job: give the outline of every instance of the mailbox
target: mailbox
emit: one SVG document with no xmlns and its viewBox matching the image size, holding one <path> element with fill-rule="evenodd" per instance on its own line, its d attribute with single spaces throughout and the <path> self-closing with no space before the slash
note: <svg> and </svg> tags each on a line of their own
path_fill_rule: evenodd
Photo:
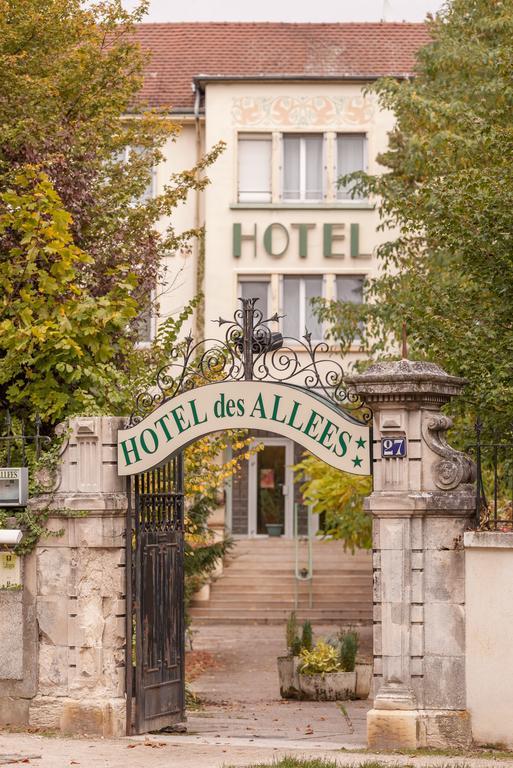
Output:
<svg viewBox="0 0 513 768">
<path fill-rule="evenodd" d="M 0 507 L 21 507 L 26 505 L 28 500 L 28 467 L 9 467 L 7 468 L 0 468 Z"/>
</svg>

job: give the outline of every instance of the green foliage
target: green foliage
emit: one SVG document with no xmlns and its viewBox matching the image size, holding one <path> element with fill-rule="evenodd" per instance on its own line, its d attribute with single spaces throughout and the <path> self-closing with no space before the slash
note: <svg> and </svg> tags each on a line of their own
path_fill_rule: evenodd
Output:
<svg viewBox="0 0 513 768">
<path fill-rule="evenodd" d="M 190 712 L 194 711 L 198 711 L 201 707 L 201 702 L 199 698 L 196 693 L 192 689 L 190 684 L 186 679 L 185 684 L 185 704 L 186 710 Z"/>
<path fill-rule="evenodd" d="M 348 474 L 328 466 L 314 456 L 304 454 L 303 460 L 294 467 L 297 481 L 302 481 L 301 490 L 305 504 L 312 505 L 313 512 L 325 515 L 325 534 L 343 541 L 345 547 L 354 552 L 356 548 L 370 548 L 372 544 L 371 534 L 372 530 L 371 520 L 363 508 L 363 499 L 371 493 L 371 478 Z"/>
<path fill-rule="evenodd" d="M 287 757 L 277 760 L 272 763 L 272 768 L 339 768 L 340 764 L 331 760 L 319 759 L 315 758 L 311 759 L 296 758 L 287 756 Z M 269 768 L 269 763 L 261 763 L 250 766 L 249 768 Z M 378 765 L 374 766 L 371 768 L 378 768 Z M 229 766 L 229 768 L 236 768 L 233 766 Z"/>
<path fill-rule="evenodd" d="M 299 655 L 301 645 L 298 632 L 299 632 L 298 627 L 297 619 L 295 611 L 292 611 L 287 621 L 286 628 L 286 646 L 290 653 L 295 656 Z"/>
<path fill-rule="evenodd" d="M 509 430 L 513 419 L 513 379 L 511 375 L 511 350 L 513 346 L 513 238 L 512 233 L 513 185 L 513 84 L 510 72 L 513 55 L 513 4 L 486 0 L 452 0 L 429 25 L 432 42 L 418 53 L 416 78 L 399 81 L 381 79 L 373 88 L 382 106 L 395 112 L 396 124 L 390 135 L 389 148 L 377 158 L 385 173 L 375 177 L 357 174 L 356 191 L 378 198 L 383 226 L 392 228 L 393 238 L 377 249 L 383 273 L 367 285 L 368 302 L 363 308 L 336 303 L 323 305 L 320 315 L 332 326 L 332 336 L 347 344 L 361 320 L 366 350 L 375 355 L 396 355 L 403 320 L 406 324 L 411 357 L 436 361 L 449 372 L 466 377 L 469 382 L 465 397 L 456 406 L 469 417 L 479 409 L 490 425 Z"/>
<path fill-rule="evenodd" d="M 165 274 L 164 257 L 187 252 L 197 232 L 176 233 L 172 225 L 174 208 L 208 183 L 206 171 L 222 149 L 221 143 L 191 168 L 169 176 L 160 194 L 149 199 L 145 194 L 155 166 L 163 159 L 163 152 L 180 130 L 169 118 L 169 111 L 145 112 L 138 95 L 147 58 L 134 42 L 133 25 L 144 17 L 148 2 L 140 2 L 133 12 L 124 11 L 118 0 L 91 4 L 82 0 L 0 0 L 0 213 L 0 337 L 0 399 L 15 415 L 28 416 L 40 411 L 48 433 L 56 422 L 75 413 L 123 413 L 131 366 L 142 365 L 136 344 L 140 317 L 156 306 L 164 285 L 172 284 L 177 275 Z M 172 222 L 162 229 L 162 221 Z"/>
<path fill-rule="evenodd" d="M 301 634 L 300 636 L 299 627 L 295 611 L 292 611 L 287 621 L 286 628 L 286 643 L 289 653 L 294 656 L 299 656 L 303 649 L 311 652 L 313 644 L 313 637 L 311 621 L 305 620 L 301 628 Z"/>
<path fill-rule="evenodd" d="M 309 620 L 305 620 L 302 627 L 301 644 L 301 648 L 311 652 L 313 645 L 313 634 L 311 622 Z"/>
<path fill-rule="evenodd" d="M 39 413 L 45 421 L 55 422 L 72 413 L 104 407 L 117 391 L 116 383 L 119 378 L 117 360 L 128 350 L 124 330 L 137 313 L 137 305 L 131 293 L 136 281 L 126 269 L 118 268 L 114 286 L 102 296 L 95 297 L 82 286 L 81 270 L 92 263 L 92 258 L 74 245 L 71 230 L 71 219 L 46 174 L 28 168 L 16 175 L 12 188 L 0 194 L 0 239 L 5 244 L 0 256 L 0 390 L 3 399 L 15 413 Z"/>
<path fill-rule="evenodd" d="M 312 650 L 302 649 L 300 655 L 300 672 L 306 675 L 323 674 L 341 671 L 340 657 L 338 651 L 330 645 L 323 641 L 318 641 Z"/>
<path fill-rule="evenodd" d="M 349 631 L 345 632 L 342 632 L 340 638 L 340 661 L 343 671 L 349 672 L 353 672 L 355 668 L 356 660 L 358 649 L 358 634 L 354 631 Z"/>
<path fill-rule="evenodd" d="M 283 494 L 280 488 L 276 489 L 260 489 L 260 503 L 262 516 L 265 524 L 279 524 L 283 519 L 282 514 Z"/>
<path fill-rule="evenodd" d="M 217 540 L 208 524 L 209 517 L 216 506 L 216 499 L 211 496 L 195 494 L 191 504 L 187 506 L 185 524 L 184 565 L 185 581 L 185 604 L 187 617 L 189 604 L 194 593 L 206 582 L 220 560 L 233 545 L 232 539 L 225 538 Z"/>
<path fill-rule="evenodd" d="M 272 768 L 340 768 L 340 762 L 322 758 L 298 758 L 287 756 L 272 763 Z M 375 760 L 367 760 L 369 761 L 351 763 L 349 762 L 344 762 L 345 768 L 387 768 L 391 763 Z M 261 763 L 248 766 L 248 768 L 269 768 L 270 764 L 268 762 L 264 764 Z M 464 768 L 464 763 L 458 764 L 454 764 L 455 768 Z M 235 766 L 230 766 L 227 768 L 235 768 Z M 444 756 L 447 753 L 443 752 Z"/>
<path fill-rule="evenodd" d="M 77 0 L 0 0 L 0 293 L 0 402 L 18 421 L 33 422 L 36 414 L 43 418 L 43 434 L 52 435 L 55 424 L 79 413 L 126 415 L 132 410 L 135 392 L 155 384 L 157 370 L 181 350 L 177 337 L 199 302 L 193 302 L 164 324 L 150 349 L 139 349 L 137 329 L 145 315 L 158 308 L 158 296 L 175 283 L 181 268 L 180 256 L 188 253 L 191 241 L 203 232 L 176 232 L 172 224 L 175 208 L 208 184 L 207 170 L 224 146 L 220 142 L 191 168 L 170 176 L 157 196 L 146 196 L 154 168 L 164 159 L 163 150 L 173 142 L 180 128 L 169 119 L 169 110 L 147 112 L 138 97 L 147 58 L 133 41 L 134 23 L 141 21 L 149 3 L 141 1 L 133 12 L 125 11 L 118 0 L 93 3 Z M 192 496 L 189 541 L 188 570 L 209 573 L 227 544 L 213 541 L 195 493 L 205 493 L 208 504 L 214 504 L 212 487 L 228 474 L 227 466 L 213 467 L 213 457 L 226 443 L 217 437 L 188 450 L 185 463 L 199 484 L 185 489 Z M 18 510 L 14 516 L 25 532 L 20 551 L 29 551 L 46 531 L 48 508 Z M 29 454 L 30 478 L 48 469 L 53 446 L 43 468 Z M 176 253 L 176 275 L 165 271 L 164 258 Z M 5 525 L 8 513 L 0 512 L 0 525 Z M 32 485 L 31 494 L 46 490 Z"/>
</svg>

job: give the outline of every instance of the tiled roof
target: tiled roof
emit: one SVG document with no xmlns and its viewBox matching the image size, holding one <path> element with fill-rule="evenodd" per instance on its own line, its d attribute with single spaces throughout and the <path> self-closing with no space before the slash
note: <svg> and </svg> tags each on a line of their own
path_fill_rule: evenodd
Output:
<svg viewBox="0 0 513 768">
<path fill-rule="evenodd" d="M 373 78 L 386 75 L 405 76 L 413 73 L 416 51 L 430 40 L 425 24 L 401 23 L 351 23 L 329 24 L 255 23 L 163 23 L 137 25 L 136 36 L 143 49 L 151 51 L 151 59 L 146 68 L 145 81 L 141 95 L 143 102 L 152 106 L 172 106 L 174 110 L 191 110 L 194 100 L 191 85 L 193 78 L 200 75 L 234 77 L 352 77 Z"/>
</svg>

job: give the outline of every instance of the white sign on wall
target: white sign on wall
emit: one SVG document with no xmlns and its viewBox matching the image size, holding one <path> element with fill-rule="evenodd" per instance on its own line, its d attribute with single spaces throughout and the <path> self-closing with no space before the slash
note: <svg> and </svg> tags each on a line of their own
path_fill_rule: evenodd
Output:
<svg viewBox="0 0 513 768">
<path fill-rule="evenodd" d="M 21 587 L 21 559 L 13 552 L 0 552 L 0 589 L 15 589 Z"/>
<path fill-rule="evenodd" d="M 333 404 L 316 394 L 290 385 L 271 382 L 231 381 L 211 384 L 184 393 L 164 403 L 135 426 L 118 431 L 118 473 L 123 476 L 136 474 L 155 467 L 167 460 L 170 456 L 196 440 L 210 433 L 235 429 L 266 430 L 291 439 L 331 466 L 353 474 L 370 475 L 370 429 L 341 411 Z"/>
</svg>

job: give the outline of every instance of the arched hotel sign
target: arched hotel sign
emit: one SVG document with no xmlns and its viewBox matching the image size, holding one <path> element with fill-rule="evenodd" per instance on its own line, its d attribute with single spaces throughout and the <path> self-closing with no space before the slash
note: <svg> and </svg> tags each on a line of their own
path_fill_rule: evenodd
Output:
<svg viewBox="0 0 513 768">
<path fill-rule="evenodd" d="M 301 339 L 285 339 L 268 325 L 279 320 L 277 315 L 265 320 L 261 311 L 255 307 L 256 299 L 244 299 L 231 321 L 219 320 L 219 326 L 227 326 L 224 342 L 216 339 L 193 343 L 192 337 L 186 338 L 183 359 L 174 358 L 157 376 L 157 386 L 152 393 L 141 393 L 137 399 L 137 407 L 127 426 L 118 432 L 118 473 L 125 476 L 135 475 L 161 465 L 192 442 L 211 433 L 234 429 L 265 430 L 290 438 L 332 467 L 355 474 L 366 475 L 371 474 L 370 410 L 344 387 L 342 367 L 334 358 L 319 358 L 329 349 L 325 343 L 313 344 L 308 333 Z"/>
<path fill-rule="evenodd" d="M 137 424 L 118 433 L 118 470 L 120 475 L 130 475 L 145 471 L 165 461 L 171 455 L 196 440 L 212 432 L 234 429 L 267 430 L 291 439 L 331 466 L 351 473 L 366 475 L 370 474 L 369 427 L 353 419 L 322 398 L 298 387 L 276 382 L 238 381 L 225 381 L 204 386 L 181 394 L 167 401 Z"/>
</svg>

